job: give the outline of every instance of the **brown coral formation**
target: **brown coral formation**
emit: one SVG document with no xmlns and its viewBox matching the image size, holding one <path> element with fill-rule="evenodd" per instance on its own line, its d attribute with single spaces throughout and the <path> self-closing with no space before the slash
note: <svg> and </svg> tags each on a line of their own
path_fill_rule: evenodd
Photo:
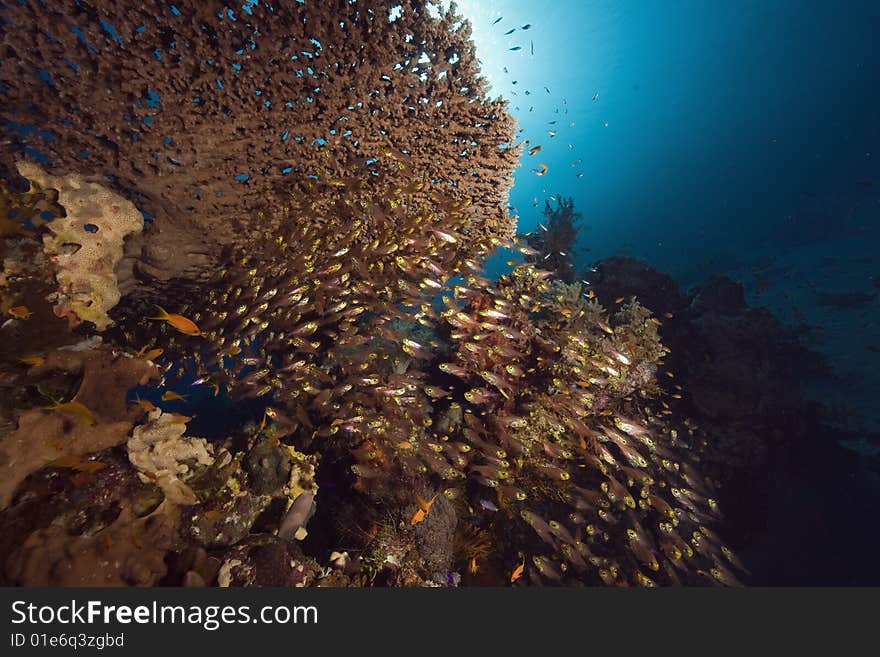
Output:
<svg viewBox="0 0 880 657">
<path fill-rule="evenodd" d="M 433 16 L 424 2 L 370 2 L 329 6 L 320 2 L 249 5 L 249 11 L 226 10 L 195 0 L 182 0 L 173 6 L 156 0 L 133 7 L 98 1 L 48 7 L 17 3 L 7 8 L 1 35 L 4 54 L 0 68 L 4 97 L 0 119 L 34 126 L 42 141 L 4 127 L 3 158 L 16 159 L 40 151 L 51 160 L 51 171 L 101 177 L 158 220 L 146 243 L 152 273 L 167 278 L 204 265 L 203 254 L 239 239 L 242 233 L 277 223 L 276 209 L 290 202 L 308 212 L 331 210 L 342 188 L 379 201 L 403 189 L 417 201 L 428 201 L 439 188 L 452 200 L 468 204 L 470 236 L 508 236 L 514 228 L 505 206 L 518 151 L 512 144 L 513 123 L 502 100 L 487 100 L 467 25 L 452 11 Z"/>
<path fill-rule="evenodd" d="M 28 377 L 37 381 L 43 376 L 58 371 L 74 376 L 78 381 L 75 394 L 68 400 L 77 406 L 43 407 L 24 411 L 17 419 L 17 429 L 0 439 L 0 466 L 4 470 L 0 482 L 0 508 L 7 507 L 17 486 L 29 474 L 51 463 L 63 460 L 74 460 L 125 442 L 136 418 L 125 399 L 126 391 L 135 385 L 144 384 L 156 374 L 155 366 L 145 361 L 102 347 L 80 349 L 59 349 L 47 355 L 43 363 L 31 368 Z M 82 412 L 83 407 L 92 416 Z"/>
<path fill-rule="evenodd" d="M 141 518 L 136 517 L 129 508 L 124 508 L 114 523 L 95 536 L 70 536 L 63 527 L 55 525 L 33 532 L 6 565 L 6 577 L 14 584 L 24 586 L 154 586 L 166 572 L 165 556 L 175 541 L 180 512 L 172 505 L 165 503 L 148 516 Z"/>
</svg>

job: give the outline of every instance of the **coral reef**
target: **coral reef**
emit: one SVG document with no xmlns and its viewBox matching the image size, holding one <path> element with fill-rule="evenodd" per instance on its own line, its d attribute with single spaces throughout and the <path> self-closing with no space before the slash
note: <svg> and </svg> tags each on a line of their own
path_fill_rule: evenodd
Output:
<svg viewBox="0 0 880 657">
<path fill-rule="evenodd" d="M 53 175 L 84 185 L 92 201 L 105 192 L 87 181 L 100 180 L 155 218 L 149 229 L 117 248 L 101 275 L 123 268 L 141 279 L 114 305 L 98 299 L 81 334 L 102 330 L 103 347 L 93 340 L 74 350 L 41 351 L 26 375 L 18 362 L 8 382 L 25 390 L 18 431 L 4 440 L 8 508 L 0 516 L 22 540 L 4 545 L 5 577 L 12 583 L 389 586 L 738 584 L 739 560 L 715 532 L 720 518 L 713 479 L 700 468 L 707 440 L 668 409 L 656 374 L 667 353 L 651 311 L 636 301 L 599 304 L 573 277 L 570 254 L 578 216 L 570 199 L 544 209 L 549 225 L 529 242 L 530 261 L 495 282 L 482 276 L 485 257 L 499 246 L 513 246 L 506 198 L 518 154 L 504 101 L 487 99 L 466 23 L 451 10 L 435 14 L 422 2 L 387 3 L 251 5 L 246 17 L 182 0 L 173 7 L 155 1 L 124 11 L 100 1 L 46 10 L 30 4 L 9 6 L 4 27 L 2 158 L 35 160 L 35 137 Z M 226 403 L 250 417 L 208 433 L 190 428 L 210 403 Z M 37 500 L 76 499 L 74 524 L 56 501 L 28 520 Z M 32 390 L 25 381 L 57 370 L 70 376 Z M 76 483 L 97 501 L 93 514 L 84 514 Z M 65 206 L 63 183 L 34 174 L 37 184 L 52 183 Z M 25 444 L 39 430 L 47 437 L 45 449 Z M 34 408 L 38 395 L 51 397 L 54 409 Z M 99 468 L 111 474 L 103 485 L 89 478 Z M 83 220 L 73 206 L 66 207 L 68 225 Z M 135 386 L 152 400 L 122 394 Z M 16 130 L 26 116 L 37 132 Z"/>
<path fill-rule="evenodd" d="M 55 301 L 54 312 L 61 317 L 66 317 L 73 327 L 81 321 L 91 321 L 99 331 L 104 329 L 112 322 L 106 312 L 117 304 L 121 295 L 117 286 L 115 268 L 123 254 L 123 244 L 126 237 L 140 232 L 143 227 L 142 215 L 133 204 L 94 182 L 89 182 L 79 175 L 51 176 L 32 163 L 24 162 L 18 164 L 19 173 L 42 189 L 57 190 L 58 204 L 65 210 L 65 215 L 47 223 L 48 232 L 43 236 L 44 250 L 54 267 L 58 290 L 51 297 Z"/>
<path fill-rule="evenodd" d="M 830 377 L 829 368 L 820 356 L 801 345 L 795 332 L 784 327 L 767 309 L 748 307 L 741 285 L 722 276 L 714 276 L 683 294 L 671 279 L 641 262 L 619 256 L 596 263 L 589 278 L 597 298 L 606 300 L 633 295 L 663 318 L 659 331 L 671 352 L 664 357 L 662 383 L 664 404 L 696 434 L 706 436 L 706 445 L 701 454 L 700 467 L 705 474 L 722 483 L 717 496 L 726 513 L 728 532 L 741 540 L 764 531 L 768 523 L 770 491 L 776 487 L 781 465 L 808 449 L 830 457 L 836 450 L 825 423 L 825 414 L 816 402 L 809 401 L 806 392 L 810 382 Z"/>
</svg>

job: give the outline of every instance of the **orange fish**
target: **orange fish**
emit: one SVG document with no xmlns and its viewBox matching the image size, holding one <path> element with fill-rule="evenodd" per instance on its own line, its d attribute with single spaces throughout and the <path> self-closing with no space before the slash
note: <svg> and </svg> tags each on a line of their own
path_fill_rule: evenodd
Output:
<svg viewBox="0 0 880 657">
<path fill-rule="evenodd" d="M 198 326 L 191 320 L 179 314 L 168 314 L 162 307 L 157 305 L 159 312 L 159 316 L 146 318 L 152 320 L 165 321 L 181 333 L 192 336 L 200 336 L 201 332 Z"/>
<path fill-rule="evenodd" d="M 512 573 L 510 578 L 510 582 L 513 583 L 521 576 L 524 570 L 525 563 L 524 561 L 514 569 Z"/>
<path fill-rule="evenodd" d="M 428 501 L 426 501 L 420 497 L 421 496 L 416 495 L 416 500 L 419 507 L 423 512 L 427 515 L 436 498 L 436 495 Z"/>
<path fill-rule="evenodd" d="M 421 508 L 416 510 L 416 511 L 411 518 L 410 523 L 413 526 L 424 520 L 426 514 Z"/>
<path fill-rule="evenodd" d="M 193 419 L 192 417 L 186 416 L 179 414 L 170 414 L 172 424 L 173 423 L 178 423 L 185 424 Z"/>
<path fill-rule="evenodd" d="M 73 414 L 77 416 L 85 422 L 87 426 L 95 426 L 97 422 L 94 416 L 88 408 L 80 402 L 71 401 L 63 403 L 57 402 L 50 407 L 48 407 L 48 410 L 59 410 Z"/>
<path fill-rule="evenodd" d="M 134 403 L 141 407 L 144 411 L 149 412 L 156 410 L 157 407 L 153 403 L 148 400 L 143 400 L 138 397 Z"/>
<path fill-rule="evenodd" d="M 24 305 L 10 307 L 7 311 L 8 314 L 17 319 L 27 320 L 33 313 Z"/>
<path fill-rule="evenodd" d="M 33 366 L 37 366 L 41 365 L 45 363 L 45 357 L 38 355 L 33 355 L 20 358 L 19 357 L 19 361 L 25 364 Z"/>
<path fill-rule="evenodd" d="M 589 290 L 587 295 L 589 299 L 594 299 L 595 297 L 596 296 L 594 291 L 593 290 Z"/>
<path fill-rule="evenodd" d="M 164 401 L 181 401 L 185 400 L 186 396 L 180 394 L 170 390 L 168 390 L 162 394 L 161 399 Z"/>
<path fill-rule="evenodd" d="M 619 304 L 624 301 L 625 297 L 619 297 L 615 299 L 615 304 Z"/>
<path fill-rule="evenodd" d="M 163 349 L 159 348 L 155 348 L 139 354 L 139 356 L 144 359 L 150 361 L 154 360 L 160 356 L 164 351 Z"/>
<path fill-rule="evenodd" d="M 220 385 L 214 382 L 212 382 L 209 384 L 213 390 L 213 395 L 214 397 L 218 396 L 220 389 Z"/>
<path fill-rule="evenodd" d="M 469 571 L 471 574 L 475 574 L 478 572 L 479 568 L 478 566 L 476 557 L 472 557 L 470 560 L 469 565 Z"/>
<path fill-rule="evenodd" d="M 673 313 L 669 312 L 664 313 L 664 315 L 665 318 L 670 319 L 674 317 Z"/>
</svg>

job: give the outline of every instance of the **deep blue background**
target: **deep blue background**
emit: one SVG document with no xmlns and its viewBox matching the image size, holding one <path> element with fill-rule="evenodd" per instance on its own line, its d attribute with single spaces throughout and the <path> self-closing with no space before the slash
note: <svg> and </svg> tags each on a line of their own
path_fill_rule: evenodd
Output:
<svg viewBox="0 0 880 657">
<path fill-rule="evenodd" d="M 547 197 L 571 196 L 585 220 L 576 255 L 580 271 L 597 259 L 616 254 L 634 255 L 671 274 L 686 288 L 713 273 L 725 273 L 745 284 L 752 304 L 767 306 L 790 325 L 814 325 L 810 345 L 830 357 L 838 376 L 820 393 L 853 405 L 853 424 L 877 426 L 873 410 L 880 395 L 880 314 L 877 299 L 852 308 L 823 305 L 822 294 L 849 293 L 876 294 L 880 280 L 875 252 L 880 241 L 880 2 L 815 0 L 623 0 L 557 0 L 546 2 L 465 0 L 459 6 L 472 21 L 480 59 L 494 92 L 508 98 L 530 147 L 540 143 L 541 153 L 523 157 L 511 198 L 522 231 L 534 230 Z M 532 172 L 543 161 L 550 169 L 543 177 Z M 495 258 L 492 269 L 500 271 L 504 258 Z"/>
</svg>

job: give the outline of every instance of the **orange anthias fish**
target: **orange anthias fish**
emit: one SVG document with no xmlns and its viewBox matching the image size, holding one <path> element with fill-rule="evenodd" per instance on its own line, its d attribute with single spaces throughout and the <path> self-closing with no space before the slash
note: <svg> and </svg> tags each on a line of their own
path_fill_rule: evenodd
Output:
<svg viewBox="0 0 880 657">
<path fill-rule="evenodd" d="M 417 509 L 411 518 L 410 523 L 413 526 L 424 520 L 426 513 L 421 509 Z"/>
<path fill-rule="evenodd" d="M 71 413 L 77 416 L 85 422 L 87 426 L 94 426 L 98 423 L 91 411 L 82 403 L 73 401 L 63 403 L 57 402 L 47 409 L 51 410 L 58 410 Z"/>
<path fill-rule="evenodd" d="M 146 360 L 150 360 L 151 361 L 160 356 L 164 351 L 164 350 L 160 348 L 148 349 L 146 345 L 138 352 L 137 356 Z"/>
<path fill-rule="evenodd" d="M 510 578 L 510 582 L 513 583 L 519 579 L 522 574 L 524 570 L 525 563 L 524 561 L 514 569 L 512 573 Z"/>
<path fill-rule="evenodd" d="M 170 390 L 168 390 L 162 394 L 161 399 L 164 401 L 181 401 L 185 400 L 186 396 L 180 394 Z"/>
<path fill-rule="evenodd" d="M 424 520 L 428 513 L 436 498 L 436 494 L 430 501 L 426 501 L 416 494 L 416 500 L 419 507 L 413 515 L 410 522 L 411 525 L 415 525 Z"/>
<path fill-rule="evenodd" d="M 17 319 L 27 320 L 34 313 L 23 305 L 15 306 L 8 309 L 7 312 L 9 315 Z"/>
<path fill-rule="evenodd" d="M 421 496 L 416 495 L 417 504 L 422 511 L 426 514 L 428 513 L 436 498 L 436 495 L 428 501 L 426 501 L 420 497 Z"/>
<path fill-rule="evenodd" d="M 141 407 L 144 411 L 149 412 L 156 410 L 157 407 L 151 402 L 148 400 L 144 400 L 137 397 L 134 403 Z"/>
<path fill-rule="evenodd" d="M 37 366 L 42 365 L 45 361 L 45 357 L 38 355 L 34 355 L 30 356 L 19 358 L 19 362 L 29 365 L 33 366 Z"/>
<path fill-rule="evenodd" d="M 148 319 L 152 320 L 165 321 L 181 333 L 192 336 L 200 336 L 201 332 L 198 326 L 191 320 L 179 314 L 168 314 L 162 307 L 157 305 L 159 311 L 159 315 L 155 317 L 149 317 Z"/>
</svg>

